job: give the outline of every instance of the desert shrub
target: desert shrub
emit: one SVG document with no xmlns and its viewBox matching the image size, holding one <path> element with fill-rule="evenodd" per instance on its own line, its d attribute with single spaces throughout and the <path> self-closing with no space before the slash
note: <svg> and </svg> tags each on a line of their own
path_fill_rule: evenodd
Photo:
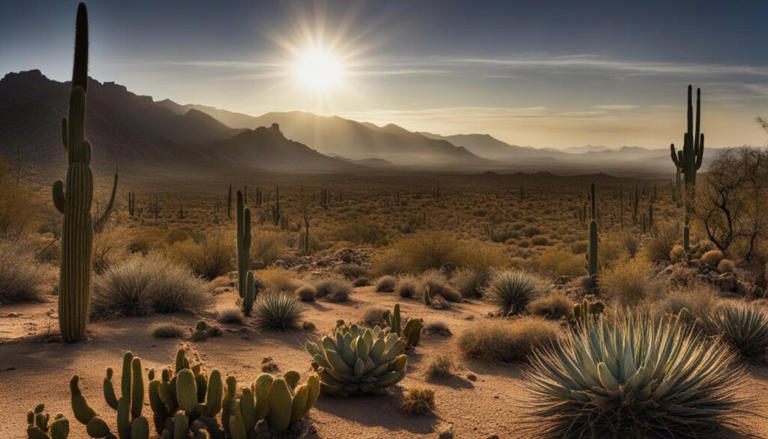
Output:
<svg viewBox="0 0 768 439">
<path fill-rule="evenodd" d="M 682 262 L 686 260 L 687 255 L 683 246 L 676 243 L 672 248 L 669 254 L 669 258 L 671 262 L 676 263 Z"/>
<path fill-rule="evenodd" d="M 551 249 L 544 252 L 534 259 L 533 268 L 538 272 L 544 275 L 552 277 L 565 276 L 578 276 L 585 273 L 585 266 L 584 257 L 579 255 L 575 255 L 565 250 L 559 249 Z"/>
<path fill-rule="evenodd" d="M 288 253 L 288 236 L 282 232 L 267 230 L 260 230 L 259 232 L 252 235 L 251 257 L 253 262 L 260 262 L 266 266 L 273 264 L 277 260 L 285 258 Z"/>
<path fill-rule="evenodd" d="M 479 322 L 463 331 L 458 338 L 458 346 L 462 354 L 467 358 L 511 362 L 524 361 L 535 349 L 549 344 L 556 340 L 563 331 L 557 323 L 547 320 L 527 316 L 512 320 L 502 319 Z"/>
<path fill-rule="evenodd" d="M 7 238 L 19 237 L 33 229 L 36 220 L 39 216 L 38 210 L 35 204 L 32 192 L 25 186 L 15 183 L 4 170 L 4 165 L 0 161 L 0 237 Z"/>
<path fill-rule="evenodd" d="M 640 248 L 640 240 L 638 234 L 631 232 L 625 232 L 620 234 L 619 241 L 621 244 L 621 248 L 625 249 L 630 258 L 634 258 L 636 255 Z"/>
<path fill-rule="evenodd" d="M 375 290 L 377 292 L 393 292 L 397 282 L 396 278 L 390 275 L 386 275 L 381 277 L 376 281 Z"/>
<path fill-rule="evenodd" d="M 366 222 L 352 222 L 354 223 L 345 224 L 337 229 L 334 234 L 337 240 L 350 242 L 361 245 L 365 244 L 375 246 L 386 245 L 388 238 L 387 233 L 385 228 L 378 224 Z"/>
<path fill-rule="evenodd" d="M 433 358 L 428 364 L 425 372 L 427 379 L 432 379 L 445 378 L 453 375 L 453 362 L 450 356 L 442 354 L 444 355 L 439 355 Z"/>
<path fill-rule="evenodd" d="M 368 271 L 363 267 L 357 264 L 345 263 L 346 264 L 339 265 L 334 271 L 349 280 L 352 280 L 366 276 Z"/>
<path fill-rule="evenodd" d="M 198 242 L 202 241 L 205 237 L 203 233 L 198 230 L 193 229 L 188 227 L 176 227 L 168 230 L 165 236 L 165 240 L 168 245 L 171 245 L 177 242 L 191 240 Z"/>
<path fill-rule="evenodd" d="M 539 349 L 533 354 L 525 382 L 529 392 L 529 413 L 532 421 L 531 434 L 553 437 L 645 438 L 650 437 L 700 437 L 715 430 L 718 426 L 731 423 L 744 406 L 739 391 L 745 379 L 744 370 L 734 365 L 734 355 L 721 343 L 704 339 L 694 328 L 674 319 L 657 319 L 645 314 L 633 314 L 612 320 L 602 319 L 575 332 L 566 332 L 564 338 L 553 346 Z"/>
<path fill-rule="evenodd" d="M 716 267 L 720 261 L 724 258 L 722 251 L 716 249 L 710 250 L 704 253 L 700 258 L 715 267 Z"/>
<path fill-rule="evenodd" d="M 680 239 L 682 234 L 678 227 L 671 223 L 660 222 L 656 224 L 655 234 L 654 232 L 651 238 L 645 245 L 642 251 L 643 255 L 647 260 L 652 262 L 656 260 L 668 260 L 671 250 Z"/>
<path fill-rule="evenodd" d="M 353 287 L 357 288 L 358 287 L 363 287 L 368 285 L 369 284 L 369 280 L 364 277 L 360 277 L 362 278 L 356 278 L 352 283 Z"/>
<path fill-rule="evenodd" d="M 352 291 L 352 286 L 350 282 L 343 279 L 330 277 L 319 280 L 313 284 L 316 290 L 316 297 L 325 298 L 329 301 L 334 302 L 342 302 L 347 300 L 348 296 Z"/>
<path fill-rule="evenodd" d="M 480 269 L 459 268 L 454 274 L 450 281 L 460 293 L 464 297 L 481 297 L 483 290 L 487 287 L 490 277 L 489 271 Z"/>
<path fill-rule="evenodd" d="M 395 289 L 396 293 L 401 297 L 406 298 L 412 298 L 417 296 L 418 286 L 417 280 L 410 276 L 406 276 L 398 279 Z"/>
<path fill-rule="evenodd" d="M 282 268 L 273 267 L 261 270 L 255 271 L 254 276 L 260 279 L 267 289 L 276 289 L 282 291 L 292 291 L 296 285 L 294 279 L 294 273 L 289 270 Z"/>
<path fill-rule="evenodd" d="M 243 315 L 241 309 L 233 306 L 219 310 L 217 313 L 217 322 L 224 324 L 243 324 Z"/>
<path fill-rule="evenodd" d="M 622 239 L 612 236 L 608 239 L 602 239 L 598 248 L 598 260 L 601 268 L 606 268 L 624 259 L 628 256 L 628 253 Z"/>
<path fill-rule="evenodd" d="M 744 302 L 723 302 L 705 321 L 705 326 L 710 334 L 720 335 L 722 340 L 735 349 L 745 358 L 763 358 L 768 347 L 768 314 L 763 308 Z"/>
<path fill-rule="evenodd" d="M 401 406 L 406 413 L 414 415 L 418 415 L 428 413 L 435 409 L 434 395 L 435 395 L 434 391 L 430 389 L 421 387 L 407 389 L 402 401 Z"/>
<path fill-rule="evenodd" d="M 314 286 L 308 284 L 304 284 L 296 289 L 295 292 L 300 301 L 305 302 L 313 302 L 317 296 L 317 292 Z"/>
<path fill-rule="evenodd" d="M 419 280 L 419 286 L 420 296 L 424 296 L 428 292 L 431 297 L 440 296 L 450 302 L 460 302 L 462 299 L 461 294 L 451 286 L 445 278 L 438 272 L 434 270 L 431 270 L 424 273 Z"/>
<path fill-rule="evenodd" d="M 562 293 L 550 293 L 533 299 L 528 305 L 527 309 L 530 314 L 553 320 L 558 320 L 562 318 L 567 318 L 572 315 L 574 302 Z"/>
<path fill-rule="evenodd" d="M 375 260 L 375 271 L 381 274 L 420 273 L 430 269 L 437 269 L 447 263 L 451 263 L 459 267 L 465 267 L 478 269 L 504 266 L 507 262 L 503 250 L 497 245 L 488 242 L 470 241 L 461 241 L 452 234 L 438 231 L 423 231 L 404 238 L 397 242 L 393 247 L 377 256 Z"/>
<path fill-rule="evenodd" d="M 209 281 L 234 269 L 233 259 L 234 255 L 234 250 L 231 243 L 222 234 L 210 236 L 198 243 L 189 239 L 182 241 L 178 241 L 171 245 L 166 250 L 166 255 L 172 260 L 190 267 L 196 275 L 203 277 Z"/>
<path fill-rule="evenodd" d="M 667 292 L 661 300 L 653 302 L 657 309 L 664 313 L 677 315 L 684 309 L 686 309 L 692 320 L 698 319 L 702 321 L 708 317 L 716 307 L 721 300 L 711 285 L 697 284 L 681 288 L 675 288 Z"/>
<path fill-rule="evenodd" d="M 537 293 L 538 287 L 538 280 L 532 275 L 520 270 L 511 270 L 497 273 L 491 280 L 486 292 L 486 296 L 497 306 L 499 314 L 504 316 L 522 313 Z"/>
<path fill-rule="evenodd" d="M 431 321 L 425 325 L 424 330 L 424 334 L 431 335 L 435 334 L 443 336 L 451 336 L 452 333 L 447 324 L 442 321 Z"/>
<path fill-rule="evenodd" d="M 151 332 L 154 337 L 159 338 L 183 338 L 186 332 L 186 329 L 178 323 L 170 322 L 153 325 L 151 328 Z"/>
<path fill-rule="evenodd" d="M 194 314 L 204 310 L 213 300 L 204 282 L 197 278 L 187 269 L 159 255 L 152 255 L 145 257 L 137 255 L 109 268 L 94 280 L 91 313 L 94 318 L 101 318 L 115 316 L 140 316 L 155 313 L 172 313 L 176 312 Z"/>
<path fill-rule="evenodd" d="M 42 286 L 46 279 L 44 267 L 35 260 L 35 253 L 31 246 L 20 241 L 12 240 L 0 240 L 0 304 L 5 304 L 19 302 L 44 301 L 44 292 Z"/>
<path fill-rule="evenodd" d="M 388 310 L 380 307 L 374 306 L 369 306 L 364 309 L 361 316 L 361 322 L 366 326 L 373 327 L 377 325 L 384 327 L 385 321 Z"/>
<path fill-rule="evenodd" d="M 271 290 L 259 295 L 254 302 L 253 316 L 257 326 L 264 328 L 283 330 L 295 328 L 301 315 L 299 304 L 295 299 L 287 294 L 275 290 Z"/>
<path fill-rule="evenodd" d="M 531 241 L 532 244 L 538 246 L 547 246 L 551 245 L 551 243 L 548 237 L 543 235 L 540 235 L 533 237 Z"/>
<path fill-rule="evenodd" d="M 124 260 L 128 255 L 128 244 L 125 238 L 125 230 L 111 228 L 107 228 L 100 233 L 94 234 L 92 254 L 93 271 L 98 274 L 103 273 L 106 269 L 118 262 Z"/>
<path fill-rule="evenodd" d="M 734 272 L 735 268 L 735 265 L 733 261 L 728 259 L 721 259 L 719 263 L 717 265 L 717 270 L 721 273 L 726 273 L 726 272 L 730 273 Z"/>
<path fill-rule="evenodd" d="M 612 267 L 602 272 L 599 278 L 599 285 L 601 290 L 622 306 L 638 304 L 647 298 L 658 294 L 660 287 L 660 283 L 650 278 L 650 273 L 651 265 L 647 260 L 640 258 L 633 258 L 616 264 Z"/>
<path fill-rule="evenodd" d="M 152 227 L 144 227 L 131 235 L 128 245 L 130 252 L 135 253 L 139 253 L 143 255 L 147 255 L 152 251 L 163 247 L 165 243 L 165 238 L 162 230 Z"/>
</svg>

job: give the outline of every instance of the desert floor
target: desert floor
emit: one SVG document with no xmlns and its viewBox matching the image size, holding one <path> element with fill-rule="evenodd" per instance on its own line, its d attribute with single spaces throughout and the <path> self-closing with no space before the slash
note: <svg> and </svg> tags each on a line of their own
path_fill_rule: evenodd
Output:
<svg viewBox="0 0 768 439">
<path fill-rule="evenodd" d="M 173 319 L 192 327 L 198 318 L 180 315 L 126 318 L 90 324 L 90 339 L 82 344 L 66 345 L 48 341 L 47 333 L 55 328 L 57 321 L 50 317 L 56 307 L 56 303 L 13 305 L 0 308 L 0 404 L 0 438 L 25 438 L 25 414 L 28 409 L 43 401 L 51 413 L 62 412 L 70 419 L 73 437 L 85 437 L 85 428 L 73 418 L 69 404 L 68 380 L 74 374 L 81 374 L 83 391 L 91 405 L 110 419 L 114 416 L 103 400 L 100 387 L 107 367 L 119 368 L 122 353 L 128 349 L 142 357 L 144 368 L 159 368 L 169 363 L 176 349 L 183 345 L 209 369 L 218 368 L 222 373 L 236 375 L 239 383 L 250 382 L 261 372 L 261 360 L 270 356 L 278 366 L 277 374 L 294 369 L 304 374 L 310 372 L 309 354 L 301 347 L 305 340 L 315 338 L 332 329 L 338 319 L 357 322 L 363 309 L 371 304 L 390 308 L 399 301 L 404 315 L 423 318 L 426 323 L 437 320 L 447 323 L 453 336 L 427 335 L 409 356 L 408 375 L 391 393 L 380 396 L 349 398 L 321 398 L 310 414 L 317 437 L 333 438 L 434 437 L 450 432 L 457 438 L 517 438 L 527 436 L 519 429 L 524 420 L 521 403 L 525 395 L 522 366 L 479 362 L 461 359 L 455 346 L 455 338 L 464 328 L 485 317 L 492 307 L 479 301 L 461 303 L 448 310 L 433 310 L 412 299 L 403 299 L 392 293 L 375 293 L 372 286 L 355 289 L 348 302 L 338 304 L 319 301 L 304 305 L 303 320 L 315 323 L 317 330 L 262 331 L 237 325 L 223 325 L 224 335 L 201 342 L 182 342 L 176 339 L 157 339 L 150 334 L 150 326 Z M 403 413 L 399 407 L 402 388 L 425 385 L 435 390 L 437 407 L 434 415 L 414 416 Z M 745 394 L 757 412 L 768 402 L 768 367 L 749 366 L 750 382 Z M 426 381 L 424 371 L 430 359 L 443 352 L 454 357 L 455 377 Z M 722 437 L 768 437 L 768 421 L 758 416 L 744 416 L 740 423 L 740 432 L 722 432 Z M 231 306 L 237 293 L 231 290 L 216 297 L 217 308 Z M 213 313 L 203 318 L 214 323 Z"/>
</svg>

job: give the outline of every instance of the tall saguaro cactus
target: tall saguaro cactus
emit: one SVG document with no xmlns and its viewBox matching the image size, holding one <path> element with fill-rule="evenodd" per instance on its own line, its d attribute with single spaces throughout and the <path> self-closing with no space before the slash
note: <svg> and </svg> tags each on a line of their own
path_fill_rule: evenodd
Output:
<svg viewBox="0 0 768 439">
<path fill-rule="evenodd" d="M 62 142 L 68 153 L 68 167 L 65 183 L 58 179 L 53 185 L 52 192 L 54 205 L 64 216 L 63 224 L 59 300 L 58 310 L 61 335 L 65 342 L 80 342 L 84 337 L 89 314 L 92 259 L 92 243 L 94 230 L 91 209 L 93 198 L 93 176 L 90 168 L 91 146 L 85 138 L 86 94 L 88 78 L 88 27 L 86 6 L 81 2 L 77 9 L 75 48 L 72 87 L 70 96 L 69 117 L 62 120 Z M 110 212 L 108 208 L 96 223 L 101 224 Z M 109 205 L 112 206 L 115 193 L 113 189 Z"/>
<path fill-rule="evenodd" d="M 677 169 L 682 173 L 684 180 L 684 190 L 685 220 L 683 241 L 685 250 L 689 250 L 689 239 L 690 217 L 693 210 L 693 204 L 695 197 L 696 172 L 700 169 L 703 160 L 704 142 L 704 134 L 700 132 L 700 116 L 701 90 L 697 88 L 695 124 L 694 127 L 692 96 L 692 86 L 689 84 L 687 96 L 687 130 L 684 136 L 684 142 L 682 151 L 676 151 L 674 143 L 670 145 L 671 158 Z"/>
<path fill-rule="evenodd" d="M 250 210 L 244 206 L 244 198 L 242 192 L 238 190 L 237 195 L 237 259 L 238 281 L 238 291 L 241 298 L 244 298 L 247 292 L 248 285 L 247 280 L 247 275 L 249 271 L 249 262 L 251 239 L 251 217 Z"/>
</svg>

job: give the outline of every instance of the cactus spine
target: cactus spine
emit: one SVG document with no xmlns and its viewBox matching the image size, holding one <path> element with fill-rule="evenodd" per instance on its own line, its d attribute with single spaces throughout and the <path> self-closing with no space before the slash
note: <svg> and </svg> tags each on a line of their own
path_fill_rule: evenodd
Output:
<svg viewBox="0 0 768 439">
<path fill-rule="evenodd" d="M 88 33 L 87 10 L 82 2 L 77 11 L 75 49 L 72 86 L 70 97 L 69 117 L 62 119 L 62 142 L 68 153 L 68 164 L 66 184 L 58 179 L 53 185 L 53 202 L 58 211 L 64 215 L 60 272 L 59 315 L 59 323 L 62 339 L 66 342 L 75 342 L 83 340 L 89 314 L 94 222 L 90 211 L 93 198 L 93 176 L 90 168 L 91 150 L 90 144 L 85 138 L 85 128 L 88 52 Z M 108 208 L 95 224 L 103 224 L 110 211 Z M 114 187 L 109 205 L 114 203 Z"/>
<path fill-rule="evenodd" d="M 684 235 L 683 239 L 684 243 L 684 247 L 686 251 L 690 248 L 689 238 L 690 222 L 690 217 L 693 210 L 693 203 L 695 195 L 696 172 L 701 167 L 703 159 L 704 143 L 704 134 L 700 132 L 700 115 L 701 93 L 697 87 L 695 125 L 694 127 L 692 96 L 692 86 L 689 84 L 687 96 L 687 130 L 684 136 L 683 151 L 676 151 L 674 143 L 670 145 L 671 158 L 676 167 L 682 175 L 684 179 L 684 194 L 685 214 Z"/>
<path fill-rule="evenodd" d="M 598 271 L 598 231 L 596 219 L 596 203 L 595 186 L 593 182 L 590 187 L 591 201 L 591 220 L 589 226 L 589 246 L 587 256 L 587 266 L 590 276 L 596 275 Z"/>
<path fill-rule="evenodd" d="M 238 291 L 241 298 L 245 297 L 247 286 L 247 273 L 249 270 L 249 261 L 251 241 L 251 217 L 250 210 L 244 206 L 244 201 L 242 192 L 238 190 L 237 195 L 237 259 L 238 281 Z"/>
</svg>

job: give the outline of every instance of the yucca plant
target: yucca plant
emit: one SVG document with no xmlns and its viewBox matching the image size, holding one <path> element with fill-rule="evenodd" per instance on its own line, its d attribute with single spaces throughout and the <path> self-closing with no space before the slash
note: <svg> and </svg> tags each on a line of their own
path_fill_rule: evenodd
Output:
<svg viewBox="0 0 768 439">
<path fill-rule="evenodd" d="M 253 316 L 258 326 L 273 329 L 285 330 L 295 328 L 301 314 L 301 310 L 299 304 L 295 298 L 281 292 L 273 291 L 258 296 L 254 304 Z"/>
<path fill-rule="evenodd" d="M 523 271 L 517 270 L 511 271 L 504 271 L 495 275 L 491 281 L 486 293 L 492 303 L 497 305 L 499 314 L 504 316 L 518 314 L 524 311 L 529 303 L 535 296 L 537 289 L 535 278 L 531 275 Z"/>
<path fill-rule="evenodd" d="M 722 340 L 731 346 L 746 358 L 762 358 L 768 348 L 768 315 L 763 310 L 752 304 L 741 302 L 728 302 L 717 307 L 713 313 L 705 319 L 704 326 L 710 334 L 720 335 Z"/>
<path fill-rule="evenodd" d="M 679 438 L 698 437 L 723 425 L 732 424 L 733 416 L 746 412 L 738 392 L 745 379 L 744 370 L 735 363 L 735 355 L 725 344 L 707 339 L 677 316 L 655 318 L 647 314 L 623 314 L 611 320 L 601 318 L 566 335 L 563 340 L 548 348 L 537 350 L 531 357 L 531 366 L 527 373 L 527 387 L 530 393 L 529 407 L 532 418 L 532 432 L 542 437 L 661 438 Z"/>
</svg>

